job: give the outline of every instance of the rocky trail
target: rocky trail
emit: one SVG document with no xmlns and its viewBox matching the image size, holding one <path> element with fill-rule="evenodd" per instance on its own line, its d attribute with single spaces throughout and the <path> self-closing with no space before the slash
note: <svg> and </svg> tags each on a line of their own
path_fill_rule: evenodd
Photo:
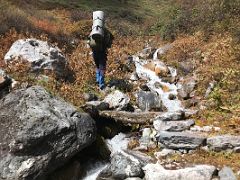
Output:
<svg viewBox="0 0 240 180">
<path fill-rule="evenodd" d="M 127 84 L 133 87 L 131 91 L 125 92 L 119 89 L 119 82 L 106 88 L 103 93 L 102 99 L 91 93 L 86 94 L 86 104 L 81 107 L 87 113 L 81 113 L 73 106 L 59 98 L 53 96 L 40 85 L 13 90 L 17 83 L 2 70 L 0 72 L 0 123 L 1 127 L 0 136 L 0 179 L 55 179 L 59 176 L 66 179 L 81 179 L 88 180 L 119 179 L 136 180 L 140 179 L 151 180 L 159 179 L 164 180 L 210 180 L 214 179 L 227 180 L 234 180 L 239 178 L 240 172 L 234 174 L 231 168 L 226 166 L 221 168 L 207 164 L 196 164 L 183 161 L 176 161 L 173 157 L 183 157 L 188 154 L 197 154 L 199 150 L 210 152 L 225 152 L 240 153 L 240 136 L 234 136 L 229 134 L 215 135 L 221 129 L 212 125 L 202 127 L 195 125 L 194 115 L 199 112 L 200 106 L 186 106 L 186 102 L 194 98 L 194 92 L 198 80 L 194 73 L 186 76 L 180 76 L 175 68 L 167 65 L 161 60 L 162 55 L 170 49 L 170 44 L 156 50 L 156 47 L 147 47 L 137 54 L 128 57 L 126 65 L 132 68 L 125 80 Z M 48 43 L 33 39 L 16 41 L 4 58 L 6 62 L 22 59 L 27 60 L 31 63 L 32 71 L 40 73 L 44 70 L 54 70 L 57 75 L 61 75 L 67 60 L 58 48 L 48 45 Z M 64 165 L 64 170 L 54 171 Z M 211 92 L 211 85 L 206 94 Z M 96 154 L 102 157 L 95 157 Z"/>
</svg>

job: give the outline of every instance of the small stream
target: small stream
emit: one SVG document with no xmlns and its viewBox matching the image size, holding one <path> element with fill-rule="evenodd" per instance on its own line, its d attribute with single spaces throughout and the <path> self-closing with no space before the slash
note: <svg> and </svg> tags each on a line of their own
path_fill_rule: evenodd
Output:
<svg viewBox="0 0 240 180">
<path fill-rule="evenodd" d="M 136 74 L 137 72 L 139 78 L 147 80 L 147 84 L 146 84 L 152 92 L 155 92 L 159 94 L 162 100 L 163 105 L 167 108 L 167 111 L 172 112 L 178 111 L 183 109 L 181 102 L 181 101 L 176 98 L 171 100 L 169 98 L 169 94 L 174 94 L 177 98 L 177 91 L 178 87 L 173 83 L 163 82 L 161 78 L 155 74 L 156 73 L 144 67 L 144 64 L 148 63 L 147 62 L 146 60 L 139 59 L 139 57 L 135 56 L 133 58 L 136 68 Z M 128 145 L 129 140 L 124 133 L 120 133 L 111 139 L 106 139 L 106 143 L 112 154 L 119 151 L 126 150 Z M 95 180 L 101 171 L 105 168 L 106 168 L 109 163 L 103 162 L 92 162 L 92 164 L 87 164 L 88 170 L 86 175 L 87 176 L 82 179 L 85 180 Z M 177 75 L 176 69 L 169 67 L 168 67 L 171 75 L 174 79 Z M 168 88 L 168 91 L 164 91 L 162 88 L 156 87 L 156 83 L 160 84 Z"/>
</svg>

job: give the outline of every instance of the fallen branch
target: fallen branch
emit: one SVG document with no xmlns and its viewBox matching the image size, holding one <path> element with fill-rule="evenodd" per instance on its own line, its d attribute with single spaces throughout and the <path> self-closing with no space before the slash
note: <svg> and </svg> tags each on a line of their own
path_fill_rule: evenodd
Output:
<svg viewBox="0 0 240 180">
<path fill-rule="evenodd" d="M 111 118 L 115 120 L 115 121 L 119 121 L 125 124 L 140 124 L 142 125 L 152 123 L 154 118 L 155 118 L 161 114 L 163 113 L 161 112 L 144 112 L 138 113 L 134 112 L 118 111 L 99 111 L 99 115 L 102 117 L 107 118 Z"/>
</svg>

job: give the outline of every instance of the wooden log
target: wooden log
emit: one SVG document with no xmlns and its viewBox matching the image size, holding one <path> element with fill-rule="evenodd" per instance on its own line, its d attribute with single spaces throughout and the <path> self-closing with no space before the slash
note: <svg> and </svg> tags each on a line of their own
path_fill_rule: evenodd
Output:
<svg viewBox="0 0 240 180">
<path fill-rule="evenodd" d="M 102 117 L 107 118 L 111 118 L 115 120 L 116 121 L 122 122 L 124 124 L 138 124 L 142 125 L 149 124 L 153 122 L 153 119 L 162 114 L 162 112 L 142 112 L 138 113 L 134 112 L 120 111 L 99 111 L 99 115 Z"/>
</svg>

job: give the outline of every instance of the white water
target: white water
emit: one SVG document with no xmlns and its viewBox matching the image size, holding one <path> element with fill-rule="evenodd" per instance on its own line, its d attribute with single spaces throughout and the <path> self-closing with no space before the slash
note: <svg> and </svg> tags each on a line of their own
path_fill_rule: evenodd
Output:
<svg viewBox="0 0 240 180">
<path fill-rule="evenodd" d="M 85 177 L 84 176 L 83 180 L 96 180 L 96 179 L 102 170 L 104 170 L 108 165 L 108 163 L 96 162 L 92 164 L 91 164 L 89 168 L 91 169 L 87 172 L 87 173 Z"/>
<path fill-rule="evenodd" d="M 178 89 L 176 85 L 172 83 L 163 82 L 161 78 L 156 75 L 155 72 L 152 71 L 142 66 L 148 62 L 145 60 L 140 60 L 139 57 L 134 57 L 135 67 L 136 65 L 136 71 L 139 77 L 148 81 L 147 84 L 148 87 L 153 91 L 157 92 L 161 97 L 163 104 L 168 110 L 172 112 L 181 110 L 183 109 L 181 103 L 181 101 L 176 98 L 177 99 L 171 100 L 169 98 L 169 94 L 177 95 L 177 89 Z M 155 87 L 155 83 L 157 82 L 163 86 L 165 86 L 169 89 L 166 93 L 161 87 Z M 172 77 L 175 77 L 177 74 L 176 69 L 169 67 L 170 72 Z"/>
</svg>

